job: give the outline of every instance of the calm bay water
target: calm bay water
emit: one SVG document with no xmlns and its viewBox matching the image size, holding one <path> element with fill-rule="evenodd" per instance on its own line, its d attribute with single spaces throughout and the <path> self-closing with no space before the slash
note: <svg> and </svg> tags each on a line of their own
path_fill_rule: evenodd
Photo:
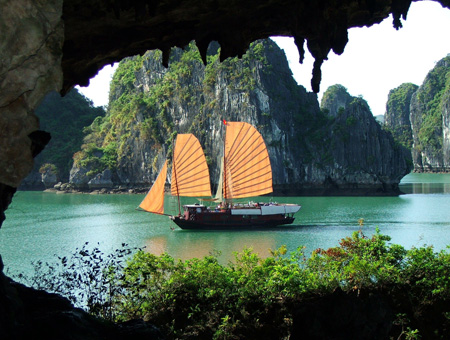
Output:
<svg viewBox="0 0 450 340">
<path fill-rule="evenodd" d="M 225 262 L 233 258 L 233 252 L 250 246 L 264 257 L 272 249 L 285 245 L 292 251 L 301 246 L 305 246 L 306 255 L 316 248 L 326 248 L 337 245 L 339 240 L 360 228 L 358 220 L 364 218 L 363 232 L 370 236 L 378 226 L 382 233 L 392 237 L 392 243 L 397 243 L 409 248 L 414 246 L 433 245 L 437 251 L 450 245 L 450 174 L 411 174 L 402 179 L 401 188 L 405 194 L 398 197 L 305 197 L 273 198 L 274 201 L 297 203 L 302 206 L 293 225 L 263 230 L 233 231 L 192 231 L 180 230 L 165 216 L 160 216 L 134 210 L 142 200 L 144 195 L 113 195 L 59 194 L 39 192 L 18 192 L 6 214 L 7 218 L 0 230 L 0 250 L 5 266 L 12 273 L 22 272 L 29 273 L 32 268 L 31 261 L 53 261 L 56 254 L 63 256 L 70 255 L 87 241 L 91 247 L 96 246 L 107 253 L 126 243 L 131 247 L 145 247 L 146 251 L 158 254 L 166 252 L 175 257 L 185 259 L 204 256 L 213 251 L 221 251 L 221 260 Z"/>
</svg>

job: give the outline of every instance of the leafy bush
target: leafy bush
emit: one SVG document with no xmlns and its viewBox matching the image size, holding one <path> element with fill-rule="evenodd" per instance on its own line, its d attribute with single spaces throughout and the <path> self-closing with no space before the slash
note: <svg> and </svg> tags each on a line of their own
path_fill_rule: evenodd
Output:
<svg viewBox="0 0 450 340">
<path fill-rule="evenodd" d="M 23 282 L 37 289 L 42 289 L 63 295 L 70 300 L 77 306 L 83 308 L 91 314 L 110 320 L 117 319 L 117 309 L 114 305 L 116 299 L 123 294 L 123 287 L 119 281 L 123 272 L 126 257 L 138 249 L 129 247 L 123 242 L 122 247 L 107 255 L 97 247 L 90 249 L 87 241 L 81 248 L 77 248 L 70 257 L 57 257 L 57 261 L 51 263 L 39 261 L 33 262 L 34 274 L 30 276 L 19 274 L 17 278 Z"/>
<path fill-rule="evenodd" d="M 72 301 L 95 315 L 119 321 L 141 318 L 152 322 L 165 331 L 169 339 L 206 338 L 211 339 L 266 338 L 287 338 L 290 332 L 293 312 L 302 300 L 331 293 L 337 289 L 349 292 L 374 291 L 385 291 L 387 295 L 396 295 L 392 303 L 397 316 L 393 327 L 395 338 L 418 338 L 422 329 L 409 326 L 418 323 L 416 311 L 437 304 L 445 307 L 450 300 L 450 255 L 447 251 L 434 252 L 432 247 L 414 248 L 406 251 L 401 245 L 389 244 L 390 237 L 377 232 L 369 238 L 360 230 L 341 240 L 336 247 L 315 250 L 308 259 L 300 248 L 288 255 L 284 246 L 272 252 L 270 257 L 262 258 L 248 248 L 236 254 L 234 261 L 226 265 L 219 263 L 218 254 L 212 254 L 201 259 L 177 260 L 167 254 L 158 256 L 139 250 L 130 259 L 128 255 L 133 251 L 125 246 L 107 257 L 96 248 L 88 250 L 86 244 L 70 258 L 59 258 L 56 264 L 35 263 L 35 275 L 31 278 L 21 278 L 36 287 L 60 293 L 69 297 Z M 443 336 L 449 332 L 450 323 L 444 312 L 432 324 L 432 331 Z M 428 327 L 424 321 L 422 327 Z"/>
<path fill-rule="evenodd" d="M 39 169 L 39 173 L 43 174 L 49 172 L 53 174 L 58 174 L 58 170 L 56 166 L 54 164 L 48 163 L 44 163 Z"/>
</svg>

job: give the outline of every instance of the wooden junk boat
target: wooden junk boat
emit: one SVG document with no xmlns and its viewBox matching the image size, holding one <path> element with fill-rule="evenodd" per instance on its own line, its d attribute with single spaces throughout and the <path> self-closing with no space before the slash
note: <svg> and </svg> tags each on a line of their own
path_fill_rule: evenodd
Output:
<svg viewBox="0 0 450 340">
<path fill-rule="evenodd" d="M 260 203 L 249 202 L 244 204 L 233 201 L 239 198 L 257 197 L 272 192 L 272 173 L 269 156 L 262 136 L 252 125 L 242 122 L 224 122 L 226 127 L 224 146 L 224 155 L 216 198 L 211 198 L 210 176 L 203 150 L 197 138 L 191 134 L 178 134 L 173 154 L 171 184 L 171 195 L 178 197 L 179 215 L 168 215 L 173 222 L 183 229 L 205 230 L 226 229 L 245 229 L 253 227 L 271 227 L 280 225 L 291 224 L 294 220 L 294 214 L 302 207 L 296 204 Z M 155 182 L 139 207 L 148 212 L 165 215 L 164 210 L 164 191 L 167 174 L 167 159 Z M 202 204 L 192 204 L 184 205 L 182 214 L 179 196 L 210 198 L 201 200 L 201 202 L 209 201 L 214 203 L 213 207 Z"/>
</svg>

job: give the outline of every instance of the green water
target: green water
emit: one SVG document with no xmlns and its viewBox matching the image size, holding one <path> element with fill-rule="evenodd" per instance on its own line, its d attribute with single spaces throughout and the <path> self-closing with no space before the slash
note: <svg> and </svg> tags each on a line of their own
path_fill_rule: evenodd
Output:
<svg viewBox="0 0 450 340">
<path fill-rule="evenodd" d="M 438 250 L 443 249 L 450 244 L 450 174 L 410 174 L 403 179 L 401 189 L 407 194 L 396 197 L 309 197 L 271 198 L 275 201 L 297 203 L 302 206 L 293 225 L 274 228 L 268 230 L 238 231 L 192 231 L 180 230 L 165 216 L 155 215 L 135 210 L 144 195 L 112 195 L 60 194 L 37 192 L 18 192 L 6 213 L 7 219 L 0 230 L 0 251 L 6 268 L 13 272 L 29 272 L 32 268 L 31 261 L 52 261 L 55 253 L 61 256 L 70 255 L 87 241 L 91 247 L 97 246 L 105 252 L 109 252 L 125 243 L 132 247 L 144 247 L 147 251 L 157 254 L 166 252 L 176 257 L 184 259 L 206 255 L 213 251 L 221 251 L 221 260 L 225 262 L 233 258 L 233 253 L 249 246 L 265 257 L 269 250 L 286 244 L 290 251 L 305 245 L 307 254 L 317 248 L 325 248 L 337 245 L 340 238 L 347 236 L 360 228 L 358 220 L 364 218 L 363 231 L 370 236 L 378 226 L 382 233 L 390 235 L 393 243 L 398 243 L 408 248 L 413 246 L 432 245 Z"/>
</svg>

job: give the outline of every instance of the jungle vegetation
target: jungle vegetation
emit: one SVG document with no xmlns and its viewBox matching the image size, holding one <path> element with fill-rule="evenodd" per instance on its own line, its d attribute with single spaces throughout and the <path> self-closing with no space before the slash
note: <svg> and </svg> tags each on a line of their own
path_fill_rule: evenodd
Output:
<svg viewBox="0 0 450 340">
<path fill-rule="evenodd" d="M 149 51 L 144 55 L 127 58 L 121 61 L 113 77 L 110 87 L 110 102 L 106 115 L 98 117 L 92 124 L 85 129 L 86 137 L 80 151 L 74 157 L 75 165 L 89 167 L 93 174 L 101 172 L 106 168 L 113 170 L 122 159 L 127 159 L 133 152 L 131 147 L 133 138 L 147 141 L 157 149 L 164 145 L 170 150 L 174 132 L 174 124 L 169 113 L 174 105 L 181 106 L 185 112 L 197 112 L 190 129 L 200 140 L 205 132 L 205 124 L 212 111 L 216 109 L 217 103 L 214 99 L 214 87 L 219 74 L 226 79 L 228 86 L 237 91 L 251 91 L 255 84 L 251 61 L 258 60 L 264 64 L 264 48 L 261 42 L 252 43 L 248 52 L 240 58 L 229 58 L 219 64 L 220 47 L 217 45 L 207 57 L 207 65 L 203 67 L 203 62 L 194 41 L 181 51 L 174 50 L 171 55 L 168 69 L 160 72 L 162 77 L 152 79 L 147 90 L 143 90 L 136 85 L 136 78 L 142 76 L 142 72 L 156 72 L 151 65 L 161 64 L 162 54 L 159 50 Z M 198 73 L 201 84 L 192 84 L 193 73 Z"/>
<path fill-rule="evenodd" d="M 54 92 L 47 95 L 41 104 L 36 110 L 36 114 L 39 118 L 41 129 L 50 133 L 52 138 L 49 143 L 35 161 L 36 167 L 42 171 L 50 169 L 58 174 L 68 182 L 68 177 L 73 161 L 72 157 L 75 152 L 79 150 L 83 142 L 84 135 L 83 128 L 90 125 L 97 116 L 104 116 L 105 112 L 102 107 L 94 107 L 93 103 L 74 88 L 62 98 L 58 93 Z"/>
<path fill-rule="evenodd" d="M 395 127 L 385 126 L 386 129 L 391 132 L 395 139 L 402 145 L 410 150 L 412 149 L 413 143 L 413 139 L 411 129 L 411 124 L 409 119 L 409 108 L 412 94 L 419 89 L 417 85 L 410 83 L 406 83 L 401 85 L 395 89 L 390 91 L 388 101 L 386 106 L 389 111 L 395 113 L 396 119 L 400 120 L 403 115 L 407 114 L 408 118 L 404 120 L 408 123 L 406 124 L 395 124 Z"/>
<path fill-rule="evenodd" d="M 442 119 L 443 105 L 449 101 L 450 85 L 450 55 L 438 62 L 436 65 L 428 74 L 424 83 L 419 89 L 416 94 L 418 102 L 423 108 L 423 112 L 427 112 L 421 117 L 422 123 L 418 135 L 419 145 L 416 147 L 420 150 L 426 148 L 430 149 L 434 155 L 441 153 L 443 142 Z"/>
<path fill-rule="evenodd" d="M 183 261 L 166 254 L 157 256 L 140 249 L 131 249 L 126 246 L 107 256 L 97 248 L 90 249 L 87 243 L 70 257 L 59 258 L 53 263 L 35 263 L 35 274 L 31 277 L 21 276 L 21 280 L 40 288 L 65 295 L 76 304 L 96 316 L 117 322 L 135 319 L 144 319 L 156 325 L 171 339 L 232 339 L 259 338 L 284 339 L 291 334 L 297 308 L 307 301 L 312 302 L 340 291 L 349 296 L 358 297 L 369 294 L 376 294 L 389 302 L 390 310 L 385 313 L 389 326 L 390 339 L 447 339 L 450 334 L 450 257 L 448 250 L 436 251 L 430 246 L 408 249 L 389 242 L 391 238 L 377 230 L 372 236 L 366 236 L 361 229 L 339 241 L 338 246 L 327 249 L 319 249 L 305 255 L 302 246 L 290 253 L 284 246 L 272 251 L 269 257 L 263 258 L 248 248 L 236 254 L 233 262 L 221 264 L 216 254 Z"/>
</svg>

